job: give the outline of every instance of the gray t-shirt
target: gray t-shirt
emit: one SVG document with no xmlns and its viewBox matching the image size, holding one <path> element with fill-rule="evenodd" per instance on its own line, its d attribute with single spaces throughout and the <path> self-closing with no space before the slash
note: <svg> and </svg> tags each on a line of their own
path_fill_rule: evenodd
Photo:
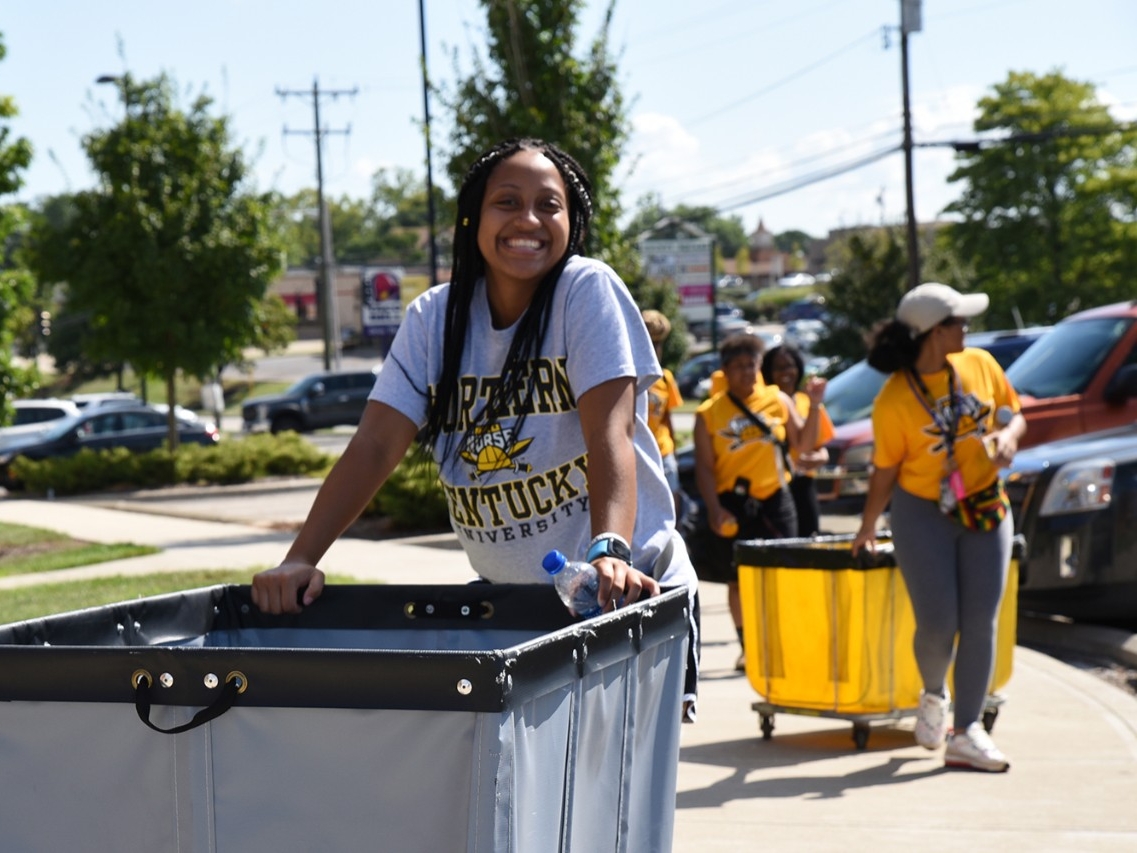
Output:
<svg viewBox="0 0 1137 853">
<path fill-rule="evenodd" d="M 436 455 L 453 525 L 476 573 L 494 582 L 549 582 L 541 560 L 554 547 L 576 561 L 583 559 L 592 535 L 588 504 L 587 457 L 576 400 L 591 388 L 617 377 L 636 377 L 635 455 L 638 498 L 633 545 L 633 565 L 650 574 L 668 541 L 675 541 L 669 566 L 656 568 L 654 574 L 662 583 L 695 585 L 694 570 L 674 527 L 673 501 L 662 471 L 658 446 L 647 425 L 647 390 L 662 373 L 638 309 L 625 286 L 612 269 L 597 260 L 574 256 L 569 260 L 556 288 L 542 351 L 536 361 L 537 393 L 519 434 L 514 416 L 486 426 L 463 444 L 467 423 L 485 406 L 492 384 L 499 376 L 517 325 L 500 331 L 492 327 L 484 280 L 478 283 L 473 296 L 459 379 L 462 413 L 439 442 Z M 411 303 L 370 396 L 391 406 L 421 426 L 427 422 L 428 391 L 441 374 L 448 283 L 428 290 Z"/>
</svg>

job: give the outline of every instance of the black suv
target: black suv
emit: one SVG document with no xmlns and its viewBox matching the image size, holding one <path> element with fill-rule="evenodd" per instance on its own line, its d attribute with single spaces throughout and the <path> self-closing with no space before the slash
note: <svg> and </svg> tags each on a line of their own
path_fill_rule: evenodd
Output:
<svg viewBox="0 0 1137 853">
<path fill-rule="evenodd" d="M 309 432 L 320 428 L 344 425 L 357 425 L 365 408 L 368 396 L 375 382 L 375 371 L 353 371 L 349 372 L 328 372 L 312 374 L 301 379 L 281 394 L 251 398 L 242 405 L 243 429 L 248 432 L 268 429 L 273 433 L 284 431 Z"/>
</svg>

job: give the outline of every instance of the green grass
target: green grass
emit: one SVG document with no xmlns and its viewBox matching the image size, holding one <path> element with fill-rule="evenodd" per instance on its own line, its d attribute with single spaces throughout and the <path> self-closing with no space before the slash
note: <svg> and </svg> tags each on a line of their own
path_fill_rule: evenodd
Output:
<svg viewBox="0 0 1137 853">
<path fill-rule="evenodd" d="M 89 543 L 71 539 L 65 535 L 42 529 L 0 523 L 0 576 L 8 576 L 46 572 L 155 553 L 160 549 L 126 543 L 110 544 Z"/>
<path fill-rule="evenodd" d="M 0 597 L 0 625 L 71 611 L 173 592 L 222 584 L 248 584 L 256 569 L 236 570 L 202 569 L 134 576 L 114 576 L 61 583 L 47 583 L 5 590 Z M 361 583 L 356 579 L 341 575 L 329 575 L 328 583 Z"/>
</svg>

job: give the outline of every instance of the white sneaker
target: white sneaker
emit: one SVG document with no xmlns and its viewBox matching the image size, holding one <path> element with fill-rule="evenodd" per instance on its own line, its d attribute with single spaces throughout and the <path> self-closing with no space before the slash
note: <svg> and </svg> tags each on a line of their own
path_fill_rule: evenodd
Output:
<svg viewBox="0 0 1137 853">
<path fill-rule="evenodd" d="M 945 755 L 945 766 L 973 769 L 990 772 L 1006 772 L 1009 768 L 1009 762 L 1005 755 L 998 749 L 980 722 L 974 722 L 961 734 L 955 734 L 949 739 Z"/>
<path fill-rule="evenodd" d="M 945 691 L 945 696 L 940 696 L 922 691 L 918 708 L 914 734 L 917 743 L 927 749 L 932 750 L 940 748 L 944 743 L 947 736 L 948 726 L 947 716 L 950 705 L 950 698 Z"/>
</svg>

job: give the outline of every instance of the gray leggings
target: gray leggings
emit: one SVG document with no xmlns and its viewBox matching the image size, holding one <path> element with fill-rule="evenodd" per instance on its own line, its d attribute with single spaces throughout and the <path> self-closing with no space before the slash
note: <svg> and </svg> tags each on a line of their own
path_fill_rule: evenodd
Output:
<svg viewBox="0 0 1137 853">
<path fill-rule="evenodd" d="M 996 623 L 1008 571 L 1013 535 L 1013 519 L 1009 513 L 997 529 L 987 532 L 970 531 L 942 513 L 937 504 L 895 487 L 891 501 L 891 523 L 896 557 L 909 593 L 917 625 L 914 642 L 915 657 L 926 691 L 935 692 L 942 690 L 954 650 L 954 725 L 958 732 L 979 719 L 984 707 L 996 653 Z"/>
</svg>

